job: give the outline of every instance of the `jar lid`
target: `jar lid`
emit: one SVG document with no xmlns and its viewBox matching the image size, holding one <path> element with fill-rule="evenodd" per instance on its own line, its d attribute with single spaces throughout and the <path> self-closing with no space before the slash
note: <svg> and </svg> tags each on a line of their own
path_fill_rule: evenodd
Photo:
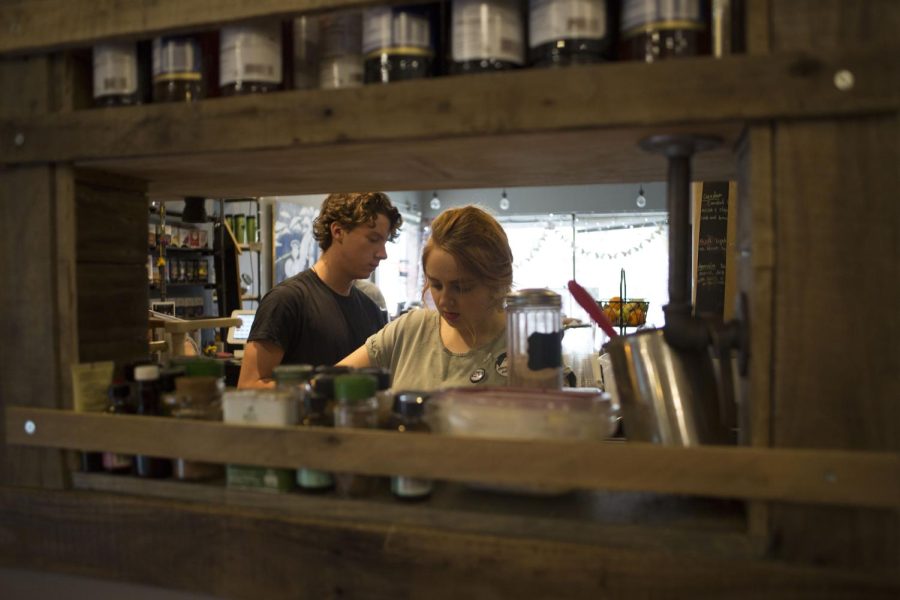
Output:
<svg viewBox="0 0 900 600">
<path fill-rule="evenodd" d="M 381 391 L 389 389 L 391 386 L 391 373 L 387 370 L 376 367 L 367 367 L 358 370 L 357 372 L 365 374 L 372 375 L 376 378 L 377 386 L 377 390 Z"/>
<path fill-rule="evenodd" d="M 334 395 L 337 400 L 352 401 L 364 400 L 375 395 L 377 384 L 376 378 L 372 375 L 364 374 L 346 374 L 337 376 L 334 380 Z"/>
<path fill-rule="evenodd" d="M 159 367 L 156 365 L 140 365 L 135 367 L 134 374 L 135 381 L 153 381 L 159 379 Z"/>
<path fill-rule="evenodd" d="M 397 393 L 394 398 L 393 411 L 394 412 L 406 417 L 421 417 L 423 413 L 425 404 L 429 396 L 428 392 L 414 391 L 403 391 Z"/>
<path fill-rule="evenodd" d="M 532 306 L 543 307 L 552 307 L 557 308 L 561 307 L 561 296 L 558 294 L 546 288 L 530 288 L 516 291 L 505 296 L 504 301 L 504 307 L 528 307 Z"/>
<path fill-rule="evenodd" d="M 309 381 L 313 374 L 314 370 L 313 365 L 303 364 L 277 365 L 273 370 L 274 379 L 278 382 L 302 382 Z"/>
</svg>

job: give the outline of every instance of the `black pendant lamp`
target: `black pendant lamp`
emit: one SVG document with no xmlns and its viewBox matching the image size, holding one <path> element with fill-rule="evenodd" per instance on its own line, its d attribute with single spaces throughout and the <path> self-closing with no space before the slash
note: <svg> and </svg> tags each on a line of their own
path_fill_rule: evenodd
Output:
<svg viewBox="0 0 900 600">
<path fill-rule="evenodd" d="M 182 221 L 188 223 L 205 223 L 207 220 L 207 214 L 205 208 L 205 198 L 201 197 L 186 197 L 184 208 L 182 215 Z"/>
</svg>

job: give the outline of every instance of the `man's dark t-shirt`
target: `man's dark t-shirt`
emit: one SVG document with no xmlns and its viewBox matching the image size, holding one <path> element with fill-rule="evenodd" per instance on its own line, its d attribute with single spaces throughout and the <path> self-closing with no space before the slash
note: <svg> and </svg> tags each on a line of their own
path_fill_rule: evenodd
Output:
<svg viewBox="0 0 900 600">
<path fill-rule="evenodd" d="M 363 345 L 367 338 L 387 324 L 384 314 L 372 300 L 352 285 L 349 296 L 343 296 L 333 291 L 311 270 L 307 270 L 278 285 L 264 296 L 257 311 L 248 340 L 276 342 L 284 351 L 283 364 L 332 365 Z"/>
</svg>

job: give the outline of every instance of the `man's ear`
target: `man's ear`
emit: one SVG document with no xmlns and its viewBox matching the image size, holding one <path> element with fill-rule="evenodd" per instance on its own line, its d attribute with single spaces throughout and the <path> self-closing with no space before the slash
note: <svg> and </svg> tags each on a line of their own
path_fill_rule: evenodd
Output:
<svg viewBox="0 0 900 600">
<path fill-rule="evenodd" d="M 345 234 L 345 230 L 339 222 L 336 221 L 331 223 L 330 228 L 332 240 L 338 243 L 342 243 L 342 239 L 344 234 Z"/>
</svg>

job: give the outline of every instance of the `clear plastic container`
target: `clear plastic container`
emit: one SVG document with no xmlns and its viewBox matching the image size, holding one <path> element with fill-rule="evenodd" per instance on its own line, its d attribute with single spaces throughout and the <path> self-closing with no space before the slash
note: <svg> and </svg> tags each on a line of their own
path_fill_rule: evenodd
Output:
<svg viewBox="0 0 900 600">
<path fill-rule="evenodd" d="M 562 355 L 562 334 L 561 297 L 548 289 L 524 289 L 507 295 L 504 302 L 507 320 L 508 386 L 519 387 L 561 389 L 563 380 Z"/>
</svg>

